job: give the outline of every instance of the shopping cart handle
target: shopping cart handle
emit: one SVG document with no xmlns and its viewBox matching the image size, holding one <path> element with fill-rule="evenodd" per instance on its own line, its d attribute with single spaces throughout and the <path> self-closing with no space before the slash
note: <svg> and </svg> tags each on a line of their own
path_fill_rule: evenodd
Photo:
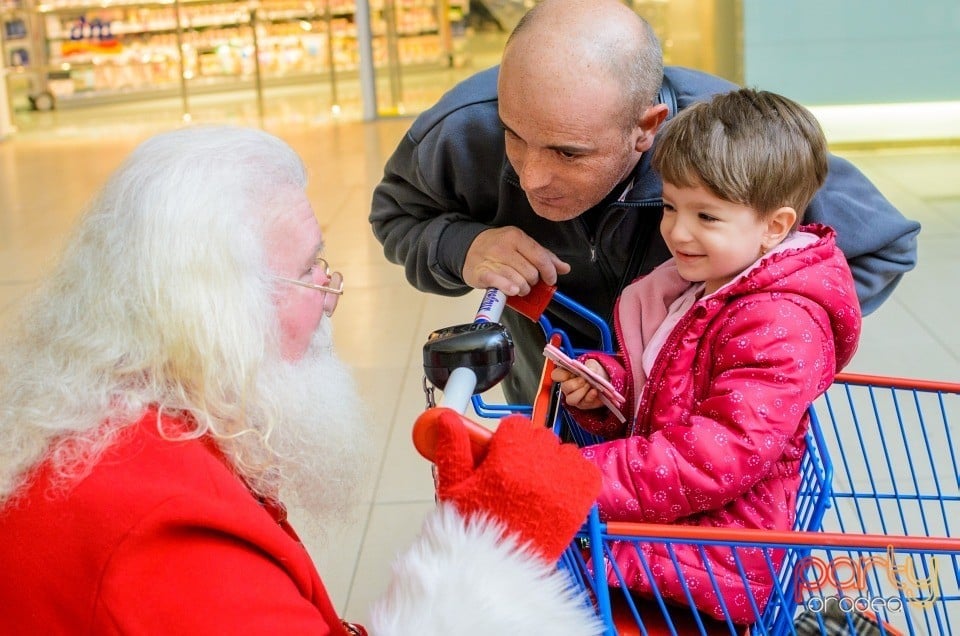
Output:
<svg viewBox="0 0 960 636">
<path fill-rule="evenodd" d="M 452 413 L 459 417 L 470 438 L 472 451 L 475 459 L 480 459 L 489 440 L 492 436 L 492 431 L 471 420 L 462 414 L 450 408 L 440 406 L 427 409 L 418 417 L 414 425 L 412 433 L 414 445 L 420 454 L 431 462 L 435 461 L 437 441 L 437 434 L 440 416 L 446 412 Z"/>
<path fill-rule="evenodd" d="M 492 435 L 492 431 L 471 420 L 462 414 L 466 404 L 459 411 L 448 406 L 440 406 L 429 408 L 418 416 L 412 431 L 414 445 L 422 456 L 432 462 L 434 461 L 437 441 L 437 428 L 440 416 L 443 412 L 448 411 L 457 415 L 466 429 L 470 438 L 474 457 L 478 459 L 482 456 L 487 443 Z M 556 288 L 541 281 L 534 285 L 528 295 L 507 297 L 501 292 L 495 289 L 487 289 L 473 324 L 499 321 L 504 303 L 536 323 L 553 298 Z M 460 382 L 453 382 L 458 386 L 452 387 L 448 384 L 445 388 L 445 401 L 448 391 L 457 395 L 457 399 L 451 400 L 454 406 L 460 406 L 460 393 L 469 396 L 476 387 L 476 377 L 474 373 L 468 380 L 469 390 L 460 390 Z M 551 367 L 546 367 L 541 378 L 541 393 L 544 393 L 544 383 L 549 381 Z"/>
</svg>

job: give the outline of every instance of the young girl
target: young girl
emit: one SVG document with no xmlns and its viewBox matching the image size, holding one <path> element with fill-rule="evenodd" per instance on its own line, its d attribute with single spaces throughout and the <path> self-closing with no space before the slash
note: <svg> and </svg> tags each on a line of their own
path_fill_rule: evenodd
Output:
<svg viewBox="0 0 960 636">
<path fill-rule="evenodd" d="M 674 258 L 622 290 L 614 315 L 620 355 L 588 354 L 581 359 L 627 397 L 623 424 L 601 405 L 598 394 L 583 379 L 559 368 L 554 372 L 569 411 L 583 428 L 610 440 L 582 450 L 603 471 L 605 481 L 597 504 L 604 520 L 789 530 L 794 522 L 808 406 L 823 393 L 856 350 L 862 321 L 852 276 L 830 228 L 799 225 L 804 210 L 827 174 L 826 140 L 814 117 L 800 105 L 772 93 L 741 89 L 684 110 L 665 126 L 651 159 L 663 180 L 662 236 Z M 705 549 L 726 608 L 724 612 L 697 548 L 679 545 L 675 551 L 698 608 L 714 616 L 749 624 L 755 617 L 739 571 L 726 547 Z M 664 545 L 646 545 L 642 548 L 662 594 L 676 602 L 688 602 Z M 763 610 L 773 581 L 762 555 L 739 551 L 756 603 Z M 613 552 L 630 588 L 644 594 L 651 586 L 632 545 L 619 543 Z"/>
</svg>

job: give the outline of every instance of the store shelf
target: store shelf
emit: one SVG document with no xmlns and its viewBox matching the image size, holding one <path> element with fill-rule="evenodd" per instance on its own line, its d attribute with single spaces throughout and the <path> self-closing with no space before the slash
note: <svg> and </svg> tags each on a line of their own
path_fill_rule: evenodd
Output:
<svg viewBox="0 0 960 636">
<path fill-rule="evenodd" d="M 102 103 L 166 95 L 172 90 L 195 92 L 241 89 L 253 80 L 259 66 L 263 86 L 301 76 L 315 82 L 321 76 L 347 75 L 356 69 L 360 60 L 353 2 L 330 0 L 316 3 L 304 0 L 262 0 L 258 2 L 211 0 L 183 0 L 179 2 L 72 2 L 66 1 L 17 6 L 15 10 L 31 15 L 40 33 L 32 48 L 24 47 L 34 71 L 41 75 L 55 73 L 58 79 L 46 85 L 60 105 Z M 452 31 L 462 34 L 449 20 L 463 20 L 468 10 L 467 0 L 376 0 L 370 5 L 373 63 L 378 69 L 393 64 L 403 68 L 451 65 L 457 47 L 448 34 Z M 4 54 L 9 56 L 13 40 L 4 39 Z"/>
<path fill-rule="evenodd" d="M 0 75 L 0 80 L 5 83 L 0 94 L 5 94 L 9 102 L 6 106 L 11 110 L 34 107 L 37 103 L 42 104 L 50 100 L 42 99 L 38 102 L 33 101 L 44 91 L 45 81 L 41 71 L 46 59 L 42 55 L 43 47 L 42 26 L 37 15 L 29 5 L 17 0 L 0 0 L 0 54 L 2 61 L 3 71 Z"/>
</svg>

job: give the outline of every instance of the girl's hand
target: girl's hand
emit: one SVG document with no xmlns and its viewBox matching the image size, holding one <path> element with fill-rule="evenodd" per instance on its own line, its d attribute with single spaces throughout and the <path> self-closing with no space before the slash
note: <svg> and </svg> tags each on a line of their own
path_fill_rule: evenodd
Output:
<svg viewBox="0 0 960 636">
<path fill-rule="evenodd" d="M 591 386 L 585 379 L 565 369 L 555 368 L 551 374 L 551 379 L 560 384 L 560 389 L 564 396 L 567 405 L 576 408 L 583 410 L 595 409 L 603 406 L 600 397 L 599 391 Z M 583 364 L 606 380 L 610 378 L 600 363 L 589 358 Z"/>
</svg>

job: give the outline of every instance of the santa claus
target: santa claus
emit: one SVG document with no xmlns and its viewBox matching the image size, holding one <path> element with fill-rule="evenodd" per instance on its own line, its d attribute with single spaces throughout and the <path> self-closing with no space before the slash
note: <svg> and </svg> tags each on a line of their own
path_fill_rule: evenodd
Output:
<svg viewBox="0 0 960 636">
<path fill-rule="evenodd" d="M 8 327 L 0 355 L 0 623 L 9 634 L 364 634 L 337 615 L 311 559 L 287 520 L 285 504 L 300 507 L 322 524 L 342 517 L 353 505 L 364 465 L 363 411 L 348 372 L 331 350 L 330 317 L 343 290 L 343 278 L 324 261 L 322 234 L 306 196 L 303 163 L 285 143 L 258 130 L 203 126 L 161 134 L 142 143 L 109 180 L 83 217 L 59 264 Z M 437 455 L 439 502 L 414 544 L 394 565 L 387 592 L 372 610 L 369 633 L 406 636 L 430 634 L 595 634 L 603 631 L 589 605 L 554 564 L 580 525 L 599 487 L 599 474 L 575 451 L 518 416 L 502 421 L 481 459 L 475 459 L 458 415 L 439 417 Z"/>
</svg>

